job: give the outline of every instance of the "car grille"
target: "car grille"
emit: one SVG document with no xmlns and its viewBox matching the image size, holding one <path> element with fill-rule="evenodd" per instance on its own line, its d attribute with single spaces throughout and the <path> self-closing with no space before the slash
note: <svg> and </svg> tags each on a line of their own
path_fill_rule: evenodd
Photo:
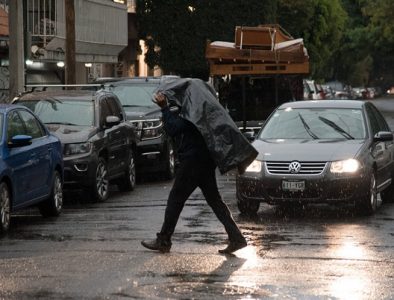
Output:
<svg viewBox="0 0 394 300">
<path fill-rule="evenodd" d="M 282 175 L 286 175 L 290 174 L 295 175 L 299 174 L 308 175 L 317 175 L 321 174 L 324 170 L 327 164 L 326 162 L 299 162 L 301 166 L 301 167 L 298 172 L 291 172 L 289 168 L 290 164 L 294 161 L 285 161 L 281 162 L 275 161 L 276 162 L 271 161 L 267 161 L 266 166 L 268 173 L 273 174 Z"/>
</svg>

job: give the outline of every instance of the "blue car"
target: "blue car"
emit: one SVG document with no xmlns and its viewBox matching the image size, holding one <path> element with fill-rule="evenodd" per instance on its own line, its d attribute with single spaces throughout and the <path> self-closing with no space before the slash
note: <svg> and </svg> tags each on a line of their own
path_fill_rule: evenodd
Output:
<svg viewBox="0 0 394 300">
<path fill-rule="evenodd" d="M 38 206 L 42 215 L 46 217 L 60 215 L 63 203 L 63 160 L 61 143 L 56 137 L 52 135 L 35 115 L 27 107 L 3 103 L 0 107 L 0 235 L 4 233 L 9 229 L 11 213 L 19 209 L 34 205 Z"/>
</svg>

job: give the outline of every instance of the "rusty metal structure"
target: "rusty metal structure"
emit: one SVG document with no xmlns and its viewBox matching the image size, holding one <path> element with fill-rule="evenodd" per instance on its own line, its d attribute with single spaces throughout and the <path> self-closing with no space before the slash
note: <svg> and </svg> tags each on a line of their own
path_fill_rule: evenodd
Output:
<svg viewBox="0 0 394 300">
<path fill-rule="evenodd" d="M 295 39 L 282 28 L 278 24 L 272 25 L 262 25 L 255 27 L 247 27 L 237 26 L 235 29 L 235 42 L 224 42 L 216 41 L 207 43 L 206 52 L 206 57 L 209 63 L 211 76 L 233 74 L 231 75 L 284 74 L 309 74 L 309 57 L 302 39 Z"/>
<path fill-rule="evenodd" d="M 303 99 L 303 78 L 309 74 L 309 56 L 302 39 L 295 39 L 278 24 L 267 24 L 254 27 L 236 26 L 235 31 L 234 42 L 212 41 L 207 42 L 205 55 L 210 67 L 210 76 L 219 94 L 220 101 L 229 111 L 234 113 L 234 121 L 242 121 L 243 130 L 247 132 L 248 122 L 254 120 L 263 120 L 270 114 L 277 105 L 283 102 L 299 100 Z M 260 125 L 253 126 L 253 130 L 257 131 Z M 257 124 L 262 124 L 258 121 Z"/>
</svg>

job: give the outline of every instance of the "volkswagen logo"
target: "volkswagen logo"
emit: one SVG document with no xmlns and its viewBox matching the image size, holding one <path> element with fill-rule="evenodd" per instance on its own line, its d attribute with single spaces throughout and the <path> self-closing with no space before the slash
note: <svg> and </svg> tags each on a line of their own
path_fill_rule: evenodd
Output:
<svg viewBox="0 0 394 300">
<path fill-rule="evenodd" d="M 301 164 L 297 161 L 294 161 L 290 163 L 288 168 L 290 173 L 294 174 L 299 173 L 299 172 L 301 168 Z"/>
</svg>

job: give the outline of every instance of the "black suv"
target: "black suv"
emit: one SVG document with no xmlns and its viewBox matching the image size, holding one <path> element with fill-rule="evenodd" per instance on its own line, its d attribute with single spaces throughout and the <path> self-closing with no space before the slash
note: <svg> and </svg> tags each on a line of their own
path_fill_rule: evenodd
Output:
<svg viewBox="0 0 394 300">
<path fill-rule="evenodd" d="M 110 181 L 116 183 L 121 190 L 133 190 L 135 185 L 135 162 L 136 136 L 135 130 L 131 124 L 126 121 L 124 110 L 118 99 L 114 94 L 104 90 L 94 91 L 58 90 L 60 91 L 43 91 L 26 93 L 17 98 L 13 102 L 27 107 L 34 111 L 52 133 L 59 137 L 62 143 L 64 156 L 64 187 L 82 188 L 89 192 L 89 196 L 97 201 L 103 201 L 108 198 Z"/>
<path fill-rule="evenodd" d="M 116 94 L 126 112 L 127 120 L 136 127 L 139 140 L 137 144 L 137 174 L 150 173 L 160 173 L 165 179 L 170 179 L 174 177 L 175 169 L 175 154 L 173 144 L 171 140 L 164 131 L 161 116 L 160 108 L 152 102 L 154 90 L 158 87 L 162 80 L 170 80 L 179 77 L 175 76 L 164 76 L 160 77 L 145 77 L 123 78 L 108 78 L 98 79 L 95 83 L 102 83 L 105 89 L 110 91 Z"/>
</svg>

